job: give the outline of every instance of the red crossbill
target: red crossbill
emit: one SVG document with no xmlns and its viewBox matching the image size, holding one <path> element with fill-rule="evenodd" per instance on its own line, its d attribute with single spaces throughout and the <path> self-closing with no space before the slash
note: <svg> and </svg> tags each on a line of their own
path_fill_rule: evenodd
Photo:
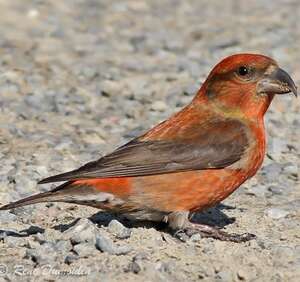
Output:
<svg viewBox="0 0 300 282">
<path fill-rule="evenodd" d="M 65 182 L 51 191 L 38 194 L 1 207 L 2 210 L 43 202 L 64 202 L 91 206 L 114 213 L 124 214 L 128 218 L 138 220 L 165 221 L 174 230 L 196 231 L 207 237 L 210 236 L 221 240 L 244 241 L 252 238 L 250 234 L 229 234 L 209 226 L 193 223 L 189 219 L 193 212 L 202 211 L 219 203 L 236 190 L 239 186 L 256 173 L 263 161 L 266 147 L 264 121 L 264 116 L 275 94 L 282 94 L 292 92 L 297 95 L 296 86 L 288 73 L 281 69 L 273 59 L 262 55 L 250 54 L 238 54 L 226 58 L 214 67 L 190 104 L 177 113 L 140 136 L 98 160 L 86 164 L 78 169 L 44 179 L 38 183 Z"/>
</svg>

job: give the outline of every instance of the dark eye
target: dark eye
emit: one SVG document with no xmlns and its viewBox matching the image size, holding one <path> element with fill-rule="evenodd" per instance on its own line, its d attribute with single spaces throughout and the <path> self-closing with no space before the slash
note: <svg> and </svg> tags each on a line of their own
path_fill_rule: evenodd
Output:
<svg viewBox="0 0 300 282">
<path fill-rule="evenodd" d="M 249 73 L 250 72 L 248 68 L 244 66 L 241 66 L 240 68 L 239 66 L 238 73 L 240 76 L 247 76 Z"/>
</svg>

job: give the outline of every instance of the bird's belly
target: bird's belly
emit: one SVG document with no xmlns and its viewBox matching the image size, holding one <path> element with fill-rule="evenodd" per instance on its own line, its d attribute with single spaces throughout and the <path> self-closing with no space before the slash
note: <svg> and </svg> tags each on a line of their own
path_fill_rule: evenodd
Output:
<svg viewBox="0 0 300 282">
<path fill-rule="evenodd" d="M 246 180 L 253 175 L 253 171 L 245 171 L 226 168 L 228 169 L 213 169 L 209 170 L 185 172 L 170 174 L 134 178 L 132 195 L 130 199 L 135 202 L 152 209 L 168 212 L 175 211 L 187 211 L 202 210 L 215 205 L 223 200 L 231 194 L 235 190 Z"/>
</svg>

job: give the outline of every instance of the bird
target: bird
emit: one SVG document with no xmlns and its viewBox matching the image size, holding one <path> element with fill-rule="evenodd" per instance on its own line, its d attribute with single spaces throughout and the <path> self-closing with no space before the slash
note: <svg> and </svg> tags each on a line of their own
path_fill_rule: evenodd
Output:
<svg viewBox="0 0 300 282">
<path fill-rule="evenodd" d="M 38 184 L 57 182 L 64 182 L 50 191 L 39 193 L 3 206 L 0 210 L 8 210 L 27 205 L 45 202 L 62 202 L 90 206 L 116 214 L 120 214 L 131 220 L 163 222 L 176 234 L 183 232 L 188 235 L 198 233 L 202 236 L 226 241 L 241 242 L 253 239 L 254 235 L 249 233 L 239 234 L 230 234 L 216 227 L 194 222 L 191 217 L 194 213 L 203 211 L 218 204 L 229 196 L 248 179 L 255 175 L 262 164 L 266 149 L 264 116 L 275 95 L 293 93 L 297 98 L 297 87 L 288 73 L 281 68 L 275 60 L 265 55 L 244 53 L 245 54 L 235 54 L 225 58 L 214 67 L 190 103 L 181 110 L 145 133 L 97 160 L 88 163 L 75 170 L 48 177 L 38 182 Z"/>
</svg>

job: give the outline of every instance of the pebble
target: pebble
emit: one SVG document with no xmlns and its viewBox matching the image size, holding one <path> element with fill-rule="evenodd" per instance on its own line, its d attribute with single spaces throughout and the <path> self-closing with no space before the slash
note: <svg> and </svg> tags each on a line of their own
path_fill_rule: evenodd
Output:
<svg viewBox="0 0 300 282">
<path fill-rule="evenodd" d="M 156 101 L 152 103 L 151 108 L 154 111 L 163 112 L 167 110 L 167 106 L 165 102 L 161 101 Z"/>
<path fill-rule="evenodd" d="M 132 249 L 131 247 L 126 245 L 124 246 L 118 246 L 113 243 L 113 241 L 106 236 L 102 234 L 98 233 L 96 236 L 96 246 L 100 251 L 110 253 L 108 254 L 117 255 L 125 255 L 129 253 Z"/>
<path fill-rule="evenodd" d="M 190 237 L 190 241 L 195 242 L 197 242 L 201 240 L 202 239 L 201 234 L 197 233 L 195 234 L 194 234 Z"/>
<path fill-rule="evenodd" d="M 290 214 L 289 213 L 289 212 L 285 210 L 278 208 L 271 208 L 267 210 L 266 213 L 270 218 L 275 219 L 280 219 L 285 217 Z"/>
<path fill-rule="evenodd" d="M 131 235 L 131 230 L 125 227 L 123 224 L 116 220 L 112 220 L 109 224 L 108 227 L 108 231 L 113 234 L 119 239 L 126 239 L 130 237 Z"/>
<path fill-rule="evenodd" d="M 297 177 L 299 173 L 299 169 L 297 165 L 298 164 L 286 164 L 288 165 L 284 166 L 283 172 L 293 176 Z"/>
<path fill-rule="evenodd" d="M 54 243 L 55 250 L 56 249 L 57 249 L 59 253 L 65 253 L 69 252 L 72 248 L 72 245 L 70 241 L 68 240 L 59 240 Z"/>
<path fill-rule="evenodd" d="M 268 192 L 268 188 L 266 186 L 260 185 L 255 185 L 257 186 L 252 186 L 247 193 L 253 195 L 255 195 L 257 197 L 265 197 L 266 193 Z"/>
<path fill-rule="evenodd" d="M 7 236 L 5 237 L 4 238 L 4 243 L 9 247 L 25 246 L 27 243 L 26 244 L 26 239 L 22 237 L 15 237 L 11 236 Z"/>
<path fill-rule="evenodd" d="M 148 254 L 145 252 L 141 252 L 137 253 L 133 258 L 133 261 L 138 261 L 149 260 L 149 254 Z"/>
<path fill-rule="evenodd" d="M 216 281 L 225 282 L 230 282 L 234 281 L 234 279 L 231 271 L 225 270 L 220 270 L 216 275 Z"/>
<path fill-rule="evenodd" d="M 1 211 L 0 214 L 0 220 L 1 224 L 7 223 L 11 222 L 16 221 L 17 217 L 15 214 L 11 213 L 8 211 Z"/>
<path fill-rule="evenodd" d="M 65 258 L 64 262 L 67 264 L 71 264 L 78 260 L 79 258 L 79 256 L 75 255 L 67 255 Z"/>
<path fill-rule="evenodd" d="M 49 242 L 47 242 L 42 245 L 38 246 L 37 246 L 33 249 L 27 249 L 26 251 L 25 258 L 29 258 L 30 259 L 34 262 L 40 265 L 49 264 L 55 262 L 57 259 L 57 251 L 55 248 L 54 244 Z"/>
<path fill-rule="evenodd" d="M 175 272 L 175 266 L 173 262 L 165 262 L 161 261 L 161 262 L 156 263 L 155 268 L 156 269 L 161 272 L 172 273 L 174 270 Z"/>
<path fill-rule="evenodd" d="M 63 238 L 66 239 L 70 239 L 72 244 L 78 244 L 84 242 L 95 242 L 95 235 L 96 229 L 94 225 L 90 220 L 83 218 L 82 218 L 73 226 L 66 230 L 63 234 Z"/>
<path fill-rule="evenodd" d="M 86 242 L 88 243 L 82 243 L 75 245 L 73 249 L 76 254 L 80 257 L 88 257 L 96 254 L 97 250 L 95 249 L 95 245 L 90 243 L 91 242 Z"/>
<path fill-rule="evenodd" d="M 238 269 L 237 276 L 239 280 L 245 281 L 249 280 L 249 274 L 248 270 L 243 269 L 240 269 L 239 271 Z"/>
<path fill-rule="evenodd" d="M 283 187 L 276 185 L 272 185 L 268 187 L 268 192 L 269 190 L 272 194 L 277 195 L 283 195 L 286 191 L 285 187 Z"/>
<path fill-rule="evenodd" d="M 131 262 L 124 270 L 126 272 L 132 272 L 136 274 L 138 274 L 141 270 L 141 268 L 139 264 L 135 261 Z"/>
<path fill-rule="evenodd" d="M 281 175 L 282 169 L 282 165 L 274 162 L 264 167 L 263 166 L 262 172 L 265 177 L 268 183 L 269 182 L 276 182 L 278 180 L 280 173 Z"/>
</svg>

